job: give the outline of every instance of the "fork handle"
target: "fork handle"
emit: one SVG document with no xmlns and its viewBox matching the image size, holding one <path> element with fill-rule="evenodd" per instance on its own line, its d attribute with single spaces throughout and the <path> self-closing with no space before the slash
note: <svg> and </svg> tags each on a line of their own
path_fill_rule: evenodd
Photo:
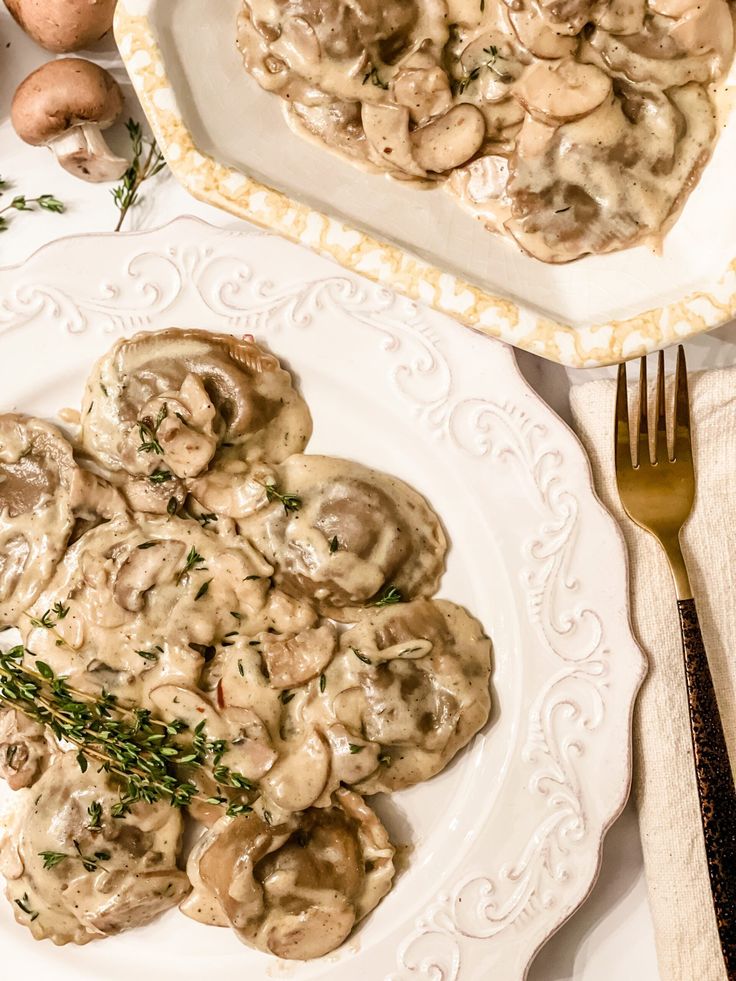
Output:
<svg viewBox="0 0 736 981">
<path fill-rule="evenodd" d="M 729 981 L 736 981 L 736 790 L 717 702 L 694 599 L 678 600 L 688 697 L 692 741 L 706 855 L 719 937 Z"/>
</svg>

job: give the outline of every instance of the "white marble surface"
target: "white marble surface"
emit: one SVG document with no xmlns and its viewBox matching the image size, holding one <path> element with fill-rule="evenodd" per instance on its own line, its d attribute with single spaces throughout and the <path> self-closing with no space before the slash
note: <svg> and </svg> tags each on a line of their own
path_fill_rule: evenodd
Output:
<svg viewBox="0 0 736 981">
<path fill-rule="evenodd" d="M 600 877 L 589 900 L 542 950 L 530 972 L 528 981 L 619 981 L 623 978 L 658 981 L 652 926 L 647 900 L 635 812 L 630 805 L 607 835 Z M 86 185 L 60 171 L 48 151 L 27 147 L 14 136 L 8 117 L 13 90 L 25 75 L 47 58 L 21 33 L 3 8 L 0 12 L 0 174 L 10 183 L 0 207 L 15 194 L 53 193 L 68 205 L 64 216 L 42 213 L 9 213 L 11 227 L 0 236 L 0 265 L 15 265 L 52 238 L 92 231 L 113 230 L 117 214 L 107 186 Z M 158 226 L 181 214 L 193 214 L 226 228 L 240 225 L 227 215 L 194 201 L 164 172 L 145 193 L 144 202 L 131 213 L 127 226 L 131 231 Z M 518 360 L 527 379 L 568 422 L 567 393 L 570 385 L 595 376 L 590 372 L 570 372 L 528 355 L 521 355 Z M 733 362 L 736 328 L 732 326 L 688 343 L 688 357 L 692 366 Z M 124 76 L 111 41 L 102 42 L 90 56 L 113 70 L 122 83 Z M 119 126 L 109 141 L 120 150 L 126 145 L 126 135 Z M 130 89 L 126 87 L 130 114 L 140 116 Z"/>
</svg>

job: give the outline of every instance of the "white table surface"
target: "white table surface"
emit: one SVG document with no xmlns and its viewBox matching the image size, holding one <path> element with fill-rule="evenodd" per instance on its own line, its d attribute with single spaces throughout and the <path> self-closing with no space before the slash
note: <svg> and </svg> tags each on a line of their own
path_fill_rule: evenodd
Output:
<svg viewBox="0 0 736 981">
<path fill-rule="evenodd" d="M 529 974 L 529 981 L 659 981 L 635 810 L 630 804 L 606 837 L 600 877 L 588 901 L 551 940 L 540 953 Z M 62 172 L 47 150 L 27 147 L 14 135 L 8 116 L 14 90 L 25 75 L 49 58 L 20 31 L 3 7 L 0 11 L 0 174 L 9 184 L 0 207 L 15 194 L 37 195 L 51 192 L 64 201 L 68 209 L 63 216 L 41 212 L 9 214 L 11 228 L 0 236 L 0 265 L 15 265 L 51 239 L 85 232 L 113 230 L 117 217 L 108 185 L 88 185 Z M 165 171 L 151 188 L 144 188 L 144 201 L 132 211 L 125 226 L 131 230 L 154 228 L 182 214 L 196 215 L 216 225 L 235 228 L 243 223 L 213 208 L 194 201 Z M 522 352 L 518 359 L 525 376 L 556 411 L 569 421 L 567 398 L 569 385 L 601 375 L 601 371 L 569 371 Z M 736 340 L 736 324 L 688 343 L 689 366 L 733 363 Z M 88 55 L 114 73 L 125 89 L 130 116 L 142 117 L 111 40 L 104 40 Z M 112 147 L 125 151 L 128 138 L 120 125 L 109 136 Z"/>
</svg>

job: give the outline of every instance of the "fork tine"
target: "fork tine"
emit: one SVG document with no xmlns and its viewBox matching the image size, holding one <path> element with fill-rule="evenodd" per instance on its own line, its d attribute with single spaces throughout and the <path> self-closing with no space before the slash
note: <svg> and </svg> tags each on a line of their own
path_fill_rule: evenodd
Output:
<svg viewBox="0 0 736 981">
<path fill-rule="evenodd" d="M 639 387 L 639 411 L 635 434 L 635 441 L 637 453 L 635 467 L 639 467 L 644 459 L 646 463 L 650 459 L 648 418 L 648 393 L 646 357 L 641 357 L 640 362 Z"/>
<path fill-rule="evenodd" d="M 622 362 L 618 367 L 615 427 L 615 461 L 617 474 L 633 465 L 631 449 L 626 374 L 626 365 Z"/>
<path fill-rule="evenodd" d="M 685 355 L 683 345 L 678 345 L 675 379 L 675 418 L 674 459 L 686 459 L 691 457 L 690 420 L 688 387 Z"/>
<path fill-rule="evenodd" d="M 656 426 L 655 454 L 654 461 L 665 462 L 668 458 L 668 448 L 666 415 L 665 392 L 664 353 L 661 349 L 658 354 L 657 379 L 656 383 L 654 412 L 657 421 Z"/>
</svg>

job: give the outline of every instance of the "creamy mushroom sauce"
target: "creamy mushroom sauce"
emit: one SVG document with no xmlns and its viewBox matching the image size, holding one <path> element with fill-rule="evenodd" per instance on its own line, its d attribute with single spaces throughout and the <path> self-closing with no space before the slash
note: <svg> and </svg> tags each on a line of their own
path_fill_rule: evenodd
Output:
<svg viewBox="0 0 736 981">
<path fill-rule="evenodd" d="M 245 944 L 283 958 L 306 960 L 324 955 L 346 940 L 356 923 L 366 916 L 390 889 L 394 873 L 393 850 L 384 826 L 359 796 L 341 788 L 327 807 L 307 810 L 275 825 L 270 814 L 260 811 L 239 819 L 221 818 L 198 843 L 186 866 L 195 889 L 181 907 L 187 914 L 206 923 L 230 924 Z"/>
<path fill-rule="evenodd" d="M 182 815 L 166 803 L 135 805 L 129 816 L 114 819 L 109 812 L 121 795 L 108 776 L 92 766 L 81 774 L 74 752 L 61 754 L 31 790 L 21 791 L 22 797 L 0 851 L 1 869 L 7 880 L 6 895 L 13 905 L 16 921 L 29 928 L 36 939 L 50 939 L 57 944 L 82 944 L 144 924 L 180 902 L 190 889 L 187 877 L 177 866 L 183 827 Z M 52 868 L 44 868 L 43 851 L 69 856 Z M 90 828 L 90 805 L 100 805 L 99 827 Z M 92 872 L 83 867 L 81 855 L 94 860 L 97 866 Z"/>
<path fill-rule="evenodd" d="M 276 504 L 240 523 L 240 529 L 276 567 L 276 581 L 288 591 L 312 596 L 323 613 L 345 622 L 355 619 L 357 605 L 371 603 L 390 582 L 407 598 L 435 593 L 443 567 L 447 543 L 438 519 L 418 493 L 399 480 L 349 461 L 322 456 L 294 455 L 277 469 L 279 482 L 300 498 L 302 507 L 292 512 Z"/>
<path fill-rule="evenodd" d="M 249 341 L 204 331 L 173 329 L 122 340 L 98 362 L 87 384 L 83 402 L 81 444 L 112 480 L 121 480 L 134 510 L 166 513 L 172 497 L 182 502 L 189 490 L 205 510 L 242 518 L 264 502 L 263 486 L 272 476 L 267 463 L 277 463 L 306 446 L 312 431 L 310 412 L 277 359 Z"/>
<path fill-rule="evenodd" d="M 709 157 L 717 135 L 712 84 L 723 80 L 733 59 L 733 20 L 727 0 L 428 0 L 337 0 L 327 6 L 314 0 L 246 0 L 238 22 L 238 39 L 246 69 L 262 87 L 281 96 L 290 126 L 363 168 L 431 186 L 439 182 L 490 229 L 510 237 L 526 252 L 546 262 L 567 262 L 589 253 L 604 253 L 648 240 L 656 246 L 678 214 Z"/>
<path fill-rule="evenodd" d="M 77 692 L 113 695 L 121 708 L 140 708 L 193 729 L 203 722 L 208 739 L 224 741 L 219 763 L 253 783 L 247 790 L 222 788 L 205 768 L 186 771 L 200 792 L 185 814 L 206 827 L 182 873 L 181 814 L 166 804 L 137 805 L 124 820 L 110 816 L 122 790 L 93 765 L 82 773 L 75 753 L 8 705 L 0 709 L 0 771 L 20 799 L 1 854 L 17 921 L 57 943 L 82 943 L 141 924 L 180 900 L 183 913 L 213 925 L 230 926 L 246 944 L 285 958 L 315 958 L 337 947 L 392 887 L 394 850 L 380 821 L 359 794 L 401 789 L 437 774 L 489 718 L 491 645 L 480 624 L 456 604 L 430 598 L 438 588 L 448 546 L 439 520 L 423 497 L 400 480 L 350 461 L 302 453 L 312 432 L 309 411 L 279 361 L 252 341 L 200 331 L 174 329 L 121 340 L 95 367 L 86 387 L 78 444 L 45 422 L 21 416 L 0 416 L 0 514 L 6 542 L 17 542 L 21 559 L 0 571 L 0 616 L 19 630 L 28 668 L 43 660 Z M 214 797 L 250 802 L 253 812 L 228 818 Z M 53 868 L 43 868 L 42 851 L 66 855 Z M 99 828 L 86 820 L 95 801 L 103 808 Z"/>
</svg>

